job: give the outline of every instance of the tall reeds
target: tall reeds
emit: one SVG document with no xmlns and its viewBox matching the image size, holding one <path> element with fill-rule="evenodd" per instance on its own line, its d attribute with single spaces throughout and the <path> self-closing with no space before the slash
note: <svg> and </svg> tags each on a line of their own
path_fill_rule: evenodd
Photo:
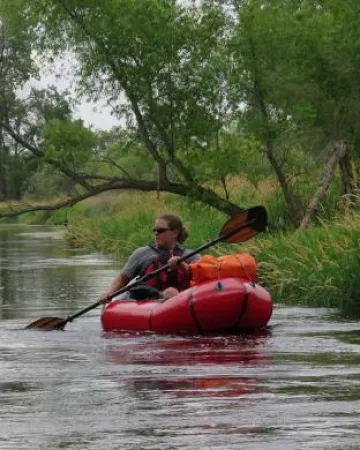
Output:
<svg viewBox="0 0 360 450">
<path fill-rule="evenodd" d="M 262 234 L 243 244 L 221 244 L 211 248 L 208 252 L 216 255 L 235 252 L 248 251 L 255 255 L 258 265 L 258 279 L 271 293 L 276 303 L 291 305 L 303 305 L 340 308 L 344 311 L 360 312 L 360 212 L 354 212 L 334 219 L 336 207 L 326 208 L 323 221 L 319 220 L 307 230 L 293 230 L 282 198 L 272 184 L 257 190 L 252 186 L 242 184 L 241 189 L 234 188 L 234 202 L 247 208 L 261 203 L 267 207 L 270 219 L 276 231 Z M 50 223 L 59 224 L 68 223 L 66 236 L 71 245 L 91 248 L 107 253 L 114 254 L 122 262 L 136 247 L 148 244 L 152 239 L 151 231 L 156 215 L 162 212 L 171 212 L 180 215 L 189 228 L 190 236 L 186 244 L 189 248 L 196 248 L 216 236 L 224 223 L 228 218 L 223 214 L 200 203 L 168 194 L 144 193 L 129 193 L 125 195 L 115 193 L 102 195 L 88 200 L 69 209 L 56 212 L 50 217 Z"/>
<path fill-rule="evenodd" d="M 312 306 L 335 307 L 348 311 L 360 312 L 360 215 L 355 213 L 334 221 L 323 222 L 304 230 L 267 236 L 246 247 L 256 256 L 258 263 L 259 281 L 271 291 L 275 301 L 286 304 L 300 304 Z"/>
</svg>

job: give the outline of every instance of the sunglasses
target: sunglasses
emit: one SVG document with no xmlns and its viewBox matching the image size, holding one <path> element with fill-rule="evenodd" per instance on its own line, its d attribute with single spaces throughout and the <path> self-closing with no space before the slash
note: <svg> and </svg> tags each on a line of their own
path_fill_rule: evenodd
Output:
<svg viewBox="0 0 360 450">
<path fill-rule="evenodd" d="M 152 229 L 152 232 L 155 234 L 161 234 L 169 230 L 169 228 L 160 227 L 156 227 Z"/>
</svg>

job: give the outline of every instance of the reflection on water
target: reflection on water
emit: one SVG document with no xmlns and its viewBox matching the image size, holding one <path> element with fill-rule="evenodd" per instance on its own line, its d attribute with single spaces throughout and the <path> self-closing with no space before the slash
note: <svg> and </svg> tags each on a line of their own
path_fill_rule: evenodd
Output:
<svg viewBox="0 0 360 450">
<path fill-rule="evenodd" d="M 85 254 L 84 251 L 71 249 L 67 247 L 61 237 L 61 231 L 39 226 L 0 226 L 0 318 L 7 319 L 15 319 L 22 316 L 28 318 L 28 310 L 34 311 L 51 311 L 54 315 L 56 311 L 75 309 L 83 304 L 87 304 L 92 302 L 91 296 L 96 299 L 101 289 L 105 287 L 114 273 L 115 264 L 97 254 Z"/>
<path fill-rule="evenodd" d="M 211 373 L 203 372 L 189 376 L 173 375 L 169 377 L 158 376 L 134 378 L 128 381 L 128 387 L 141 396 L 148 391 L 167 392 L 180 397 L 233 397 L 245 395 L 251 393 L 260 392 L 261 388 L 260 378 L 256 376 L 248 376 L 225 374 L 224 368 L 234 366 L 250 367 L 269 363 L 272 357 L 266 350 L 266 339 L 271 337 L 271 331 L 267 330 L 256 336 L 230 336 L 222 338 L 217 337 L 175 338 L 159 342 L 149 350 L 148 345 L 135 343 L 127 347 L 111 344 L 106 346 L 106 354 L 110 360 L 117 364 L 156 365 L 174 366 L 179 368 L 211 366 Z M 214 366 L 223 368 L 218 375 L 212 373 Z"/>
<path fill-rule="evenodd" d="M 99 311 L 95 310 L 67 325 L 65 332 L 43 332 L 22 329 L 27 323 L 50 312 L 63 317 L 91 304 L 109 283 L 116 271 L 117 264 L 101 256 L 68 249 L 57 232 L 45 227 L 0 226 L 0 450 L 56 449 L 95 450 L 161 450 L 310 449 L 358 449 L 360 405 L 360 363 L 359 328 L 357 323 L 338 319 L 335 311 L 325 309 L 275 308 L 270 329 L 255 335 L 231 336 L 198 336 L 188 337 L 125 333 L 101 333 Z"/>
<path fill-rule="evenodd" d="M 194 337 L 187 339 L 174 338 L 160 342 L 156 345 L 156 349 L 152 348 L 150 353 L 147 351 L 149 343 L 143 344 L 136 343 L 131 346 L 112 345 L 111 343 L 106 346 L 106 353 L 113 362 L 121 364 L 126 363 L 146 365 L 146 364 L 173 365 L 183 366 L 203 364 L 215 364 L 228 365 L 241 363 L 242 364 L 252 364 L 261 363 L 270 356 L 260 352 L 267 339 L 271 337 L 271 330 L 267 329 L 252 335 L 229 336 L 221 337 L 214 336 L 210 337 Z M 112 334 L 108 333 L 108 338 L 119 336 L 124 339 L 130 334 L 114 333 Z M 114 339 L 116 343 L 119 340 Z"/>
</svg>

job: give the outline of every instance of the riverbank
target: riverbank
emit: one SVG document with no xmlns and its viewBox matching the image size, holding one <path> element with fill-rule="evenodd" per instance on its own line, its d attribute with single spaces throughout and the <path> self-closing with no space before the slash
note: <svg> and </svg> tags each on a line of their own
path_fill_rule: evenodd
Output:
<svg viewBox="0 0 360 450">
<path fill-rule="evenodd" d="M 249 242 L 246 248 L 255 255 L 258 262 L 259 276 L 259 281 L 270 290 L 276 301 L 288 305 L 305 305 L 315 307 L 333 307 L 338 308 L 347 314 L 358 316 L 360 312 L 360 218 L 359 214 L 355 213 L 346 217 L 323 223 L 311 227 L 307 230 L 299 230 L 289 233 L 265 235 L 253 243 Z"/>
<path fill-rule="evenodd" d="M 263 234 L 243 244 L 222 244 L 207 250 L 213 254 L 249 251 L 255 255 L 258 263 L 258 279 L 271 293 L 276 302 L 287 305 L 301 305 L 325 307 L 338 307 L 346 313 L 357 314 L 360 309 L 360 254 L 359 250 L 360 234 L 360 214 L 354 213 L 350 216 L 320 222 L 306 230 L 291 231 L 284 206 L 271 188 L 261 190 L 261 197 L 254 195 L 250 204 L 249 198 L 238 198 L 236 202 L 248 207 L 263 203 L 267 208 L 275 231 Z M 152 239 L 151 230 L 155 216 L 161 212 L 170 211 L 180 215 L 189 228 L 190 236 L 186 246 L 196 248 L 217 235 L 227 218 L 224 214 L 200 204 L 170 195 L 151 193 L 129 193 L 125 195 L 109 194 L 94 198 L 73 207 L 56 212 L 47 216 L 47 223 L 59 225 L 67 225 L 65 237 L 69 245 L 94 249 L 103 253 L 115 255 L 119 260 L 123 260 L 138 246 L 144 245 Z M 44 221 L 45 213 L 35 213 L 27 216 L 26 221 Z"/>
<path fill-rule="evenodd" d="M 207 250 L 212 254 L 219 254 L 248 251 L 255 255 L 258 265 L 258 281 L 269 290 L 277 303 L 289 305 L 302 305 L 322 307 L 337 307 L 346 312 L 357 313 L 360 296 L 360 254 L 359 250 L 360 234 L 360 215 L 354 214 L 347 217 L 323 222 L 304 230 L 264 233 L 242 244 L 222 244 Z M 67 238 L 71 245 L 87 246 L 103 252 L 116 254 L 122 261 L 135 248 L 151 241 L 151 230 L 156 213 L 169 209 L 181 215 L 190 230 L 189 247 L 196 248 L 217 235 L 227 218 L 217 212 L 198 205 L 194 208 L 189 205 L 162 204 L 142 210 L 145 198 L 134 198 L 128 210 L 124 209 L 121 214 L 116 212 L 116 201 L 112 206 L 108 205 L 105 213 L 103 204 L 94 205 L 81 216 L 70 216 Z"/>
</svg>

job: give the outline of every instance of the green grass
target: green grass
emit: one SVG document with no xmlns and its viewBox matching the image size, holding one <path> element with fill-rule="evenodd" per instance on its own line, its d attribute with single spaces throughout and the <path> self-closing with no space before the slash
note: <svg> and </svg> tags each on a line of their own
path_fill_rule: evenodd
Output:
<svg viewBox="0 0 360 450">
<path fill-rule="evenodd" d="M 324 200 L 319 220 L 308 229 L 294 231 L 282 194 L 273 182 L 263 182 L 258 188 L 241 180 L 234 180 L 231 192 L 233 202 L 243 207 L 249 207 L 261 204 L 266 206 L 271 221 L 277 231 L 270 233 L 263 233 L 243 244 L 220 244 L 205 251 L 217 255 L 228 253 L 248 251 L 257 257 L 259 281 L 270 291 L 276 303 L 340 308 L 344 312 L 359 315 L 360 308 L 360 201 L 355 206 L 355 213 L 340 218 L 338 200 L 336 183 Z M 189 199 L 167 194 L 123 192 L 104 194 L 81 203 L 73 207 L 52 213 L 42 212 L 26 214 L 25 220 L 32 223 L 63 224 L 68 221 L 66 238 L 70 245 L 90 248 L 106 253 L 111 253 L 123 261 L 136 247 L 148 244 L 152 239 L 151 231 L 156 215 L 163 212 L 170 212 L 180 215 L 191 233 L 186 245 L 191 248 L 196 248 L 217 236 L 228 217 L 212 208 Z"/>
<path fill-rule="evenodd" d="M 360 309 L 360 217 L 357 213 L 338 220 L 315 225 L 306 230 L 300 230 L 287 234 L 268 235 L 254 243 L 249 243 L 247 249 L 255 255 L 258 262 L 259 280 L 264 286 L 268 287 L 276 301 L 292 305 L 299 304 L 311 306 L 337 307 L 345 311 L 350 311 L 357 313 Z"/>
<path fill-rule="evenodd" d="M 67 239 L 72 245 L 92 248 L 107 253 L 113 253 L 122 259 L 128 256 L 133 249 L 151 242 L 153 238 L 151 230 L 156 216 L 163 212 L 171 212 L 181 216 L 185 225 L 189 228 L 190 236 L 186 244 L 191 247 L 197 247 L 217 235 L 227 217 L 223 214 L 199 203 L 192 202 L 169 195 L 165 195 L 157 199 L 155 194 L 143 194 L 128 196 L 126 204 L 122 203 L 123 196 L 107 198 L 108 205 L 104 206 L 103 202 L 88 203 L 80 208 L 75 207 L 69 215 L 69 222 Z"/>
<path fill-rule="evenodd" d="M 221 244 L 206 251 L 206 253 L 219 254 L 248 251 L 255 255 L 258 263 L 259 280 L 272 294 L 276 302 L 288 305 L 301 305 L 331 307 L 338 307 L 345 311 L 360 309 L 360 216 L 356 213 L 346 218 L 320 221 L 306 230 L 262 234 L 243 244 Z M 152 240 L 151 229 L 156 215 L 161 212 L 170 211 L 179 214 L 190 229 L 190 237 L 186 245 L 192 248 L 197 248 L 210 239 L 216 237 L 227 218 L 224 214 L 198 203 L 170 195 L 162 195 L 158 200 L 154 194 L 132 195 L 124 205 L 122 198 L 110 197 L 107 205 L 102 202 L 89 203 L 79 209 L 75 208 L 69 217 L 68 239 L 74 245 L 91 247 L 103 252 L 116 254 L 120 259 L 126 258 L 135 247 L 148 243 Z M 279 225 L 279 219 L 286 223 L 287 218 L 285 205 L 274 201 L 272 196 L 267 207 L 271 220 Z"/>
</svg>

